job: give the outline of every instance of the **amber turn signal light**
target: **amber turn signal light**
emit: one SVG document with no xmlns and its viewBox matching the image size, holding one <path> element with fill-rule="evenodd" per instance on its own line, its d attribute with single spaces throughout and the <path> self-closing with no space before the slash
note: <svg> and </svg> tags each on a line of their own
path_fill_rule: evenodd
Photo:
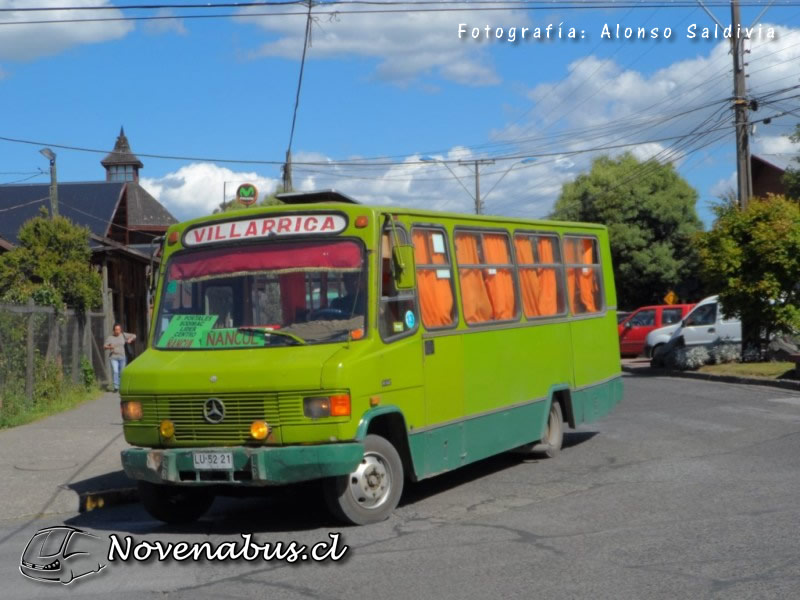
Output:
<svg viewBox="0 0 800 600">
<path fill-rule="evenodd" d="M 362 215 L 355 218 L 355 227 L 358 228 L 363 228 L 367 227 L 368 223 L 368 218 L 366 215 Z"/>
<path fill-rule="evenodd" d="M 174 436 L 175 432 L 175 428 L 173 423 L 169 420 L 163 420 L 160 424 L 159 431 L 160 435 L 164 438 L 170 438 Z"/>
<path fill-rule="evenodd" d="M 269 426 L 265 421 L 257 420 L 251 424 L 250 429 L 250 434 L 252 438 L 258 440 L 262 440 L 266 439 L 269 433 Z"/>
<path fill-rule="evenodd" d="M 331 416 L 349 416 L 351 413 L 351 403 L 349 394 L 342 394 L 340 395 L 334 395 L 330 397 L 330 412 Z"/>
</svg>

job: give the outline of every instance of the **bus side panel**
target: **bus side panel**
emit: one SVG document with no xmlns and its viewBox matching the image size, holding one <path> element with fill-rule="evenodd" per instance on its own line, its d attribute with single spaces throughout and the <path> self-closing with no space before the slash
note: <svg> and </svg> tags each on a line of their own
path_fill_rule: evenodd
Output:
<svg viewBox="0 0 800 600">
<path fill-rule="evenodd" d="M 565 323 L 539 324 L 510 329 L 501 329 L 470 333 L 464 336 L 464 368 L 465 416 L 480 414 L 507 406 L 546 398 L 552 385 L 564 383 L 568 384 L 572 381 L 570 335 L 569 325 Z M 529 424 L 534 434 L 542 429 L 539 423 L 534 422 Z"/>
<path fill-rule="evenodd" d="M 571 322 L 570 326 L 573 354 L 574 378 L 574 388 L 579 389 L 596 382 L 603 381 L 621 372 L 621 363 L 615 314 L 610 311 L 597 317 L 582 318 Z"/>
<path fill-rule="evenodd" d="M 580 389 L 574 390 L 571 394 L 572 408 L 576 426 L 581 423 L 586 423 L 594 421 L 610 413 L 616 404 L 621 401 L 623 394 L 623 383 L 620 375 L 609 380 Z"/>
<path fill-rule="evenodd" d="M 541 430 L 544 426 L 550 404 L 544 399 L 511 408 L 473 417 L 460 422 L 443 425 L 434 429 L 409 435 L 409 441 L 416 474 L 419 479 L 427 478 L 523 445 L 541 437 L 541 431 L 535 432 L 532 424 L 541 424 Z M 459 450 L 453 440 L 463 441 L 463 449 Z"/>
</svg>

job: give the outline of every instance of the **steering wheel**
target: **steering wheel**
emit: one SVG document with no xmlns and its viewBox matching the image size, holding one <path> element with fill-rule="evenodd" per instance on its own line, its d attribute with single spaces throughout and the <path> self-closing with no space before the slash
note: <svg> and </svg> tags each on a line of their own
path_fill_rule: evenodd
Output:
<svg viewBox="0 0 800 600">
<path fill-rule="evenodd" d="M 343 310 L 335 308 L 327 307 L 325 308 L 319 308 L 311 311 L 307 317 L 307 321 L 320 320 L 340 320 L 349 318 L 350 314 Z"/>
</svg>

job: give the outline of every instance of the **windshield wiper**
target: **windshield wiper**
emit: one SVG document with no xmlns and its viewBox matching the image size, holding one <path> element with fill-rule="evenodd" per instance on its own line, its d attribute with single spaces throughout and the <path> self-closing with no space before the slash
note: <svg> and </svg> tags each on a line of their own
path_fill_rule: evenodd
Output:
<svg viewBox="0 0 800 600">
<path fill-rule="evenodd" d="M 261 333 L 265 335 L 273 335 L 282 336 L 302 345 L 308 344 L 305 340 L 294 334 L 268 327 L 250 326 L 241 326 L 237 327 L 237 331 L 251 331 Z"/>
</svg>

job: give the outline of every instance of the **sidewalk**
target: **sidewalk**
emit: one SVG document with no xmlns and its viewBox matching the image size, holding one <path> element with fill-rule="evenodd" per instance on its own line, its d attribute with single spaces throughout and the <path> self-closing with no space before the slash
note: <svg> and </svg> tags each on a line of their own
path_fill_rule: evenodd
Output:
<svg viewBox="0 0 800 600">
<path fill-rule="evenodd" d="M 105 393 L 97 400 L 86 403 L 72 410 L 29 424 L 0 432 L 0 477 L 3 483 L 0 487 L 0 520 L 36 517 L 49 514 L 81 512 L 123 501 L 136 500 L 135 485 L 121 470 L 120 451 L 127 446 L 122 433 L 118 394 Z"/>
<path fill-rule="evenodd" d="M 777 379 L 754 377 L 746 377 L 730 375 L 720 375 L 690 371 L 682 371 L 663 368 L 651 368 L 649 359 L 643 358 L 622 359 L 622 370 L 626 372 L 641 376 L 659 376 L 678 377 L 747 385 L 758 385 L 800 391 L 800 381 L 788 379 Z"/>
</svg>

